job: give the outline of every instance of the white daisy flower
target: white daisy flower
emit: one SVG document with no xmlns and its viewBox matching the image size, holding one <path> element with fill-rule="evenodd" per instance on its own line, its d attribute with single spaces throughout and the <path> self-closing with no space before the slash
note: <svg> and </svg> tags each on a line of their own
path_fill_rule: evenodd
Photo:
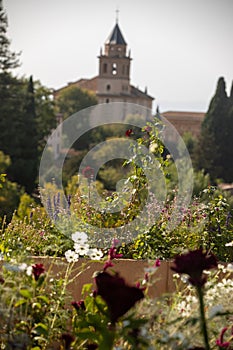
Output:
<svg viewBox="0 0 233 350">
<path fill-rule="evenodd" d="M 76 232 L 71 235 L 72 239 L 75 243 L 86 243 L 86 242 L 88 238 L 87 234 L 84 232 L 77 232 L 79 231 Z"/>
<path fill-rule="evenodd" d="M 67 262 L 74 262 L 78 261 L 79 256 L 76 252 L 71 250 L 67 250 L 65 253 L 65 255 Z"/>
<path fill-rule="evenodd" d="M 229 263 L 226 268 L 227 271 L 229 272 L 233 272 L 233 263 Z"/>
<path fill-rule="evenodd" d="M 24 271 L 27 270 L 28 265 L 25 263 L 20 263 L 22 264 L 18 265 L 18 267 L 20 271 Z"/>
<path fill-rule="evenodd" d="M 91 249 L 90 248 L 87 254 L 92 260 L 100 260 L 103 255 L 102 251 L 95 248 Z"/>
<path fill-rule="evenodd" d="M 74 243 L 74 248 L 76 253 L 82 256 L 87 255 L 90 249 L 88 244 L 82 243 L 84 244 Z"/>
<path fill-rule="evenodd" d="M 33 275 L 32 274 L 32 270 L 33 270 L 32 266 L 28 266 L 26 270 L 26 274 L 29 276 Z"/>
</svg>

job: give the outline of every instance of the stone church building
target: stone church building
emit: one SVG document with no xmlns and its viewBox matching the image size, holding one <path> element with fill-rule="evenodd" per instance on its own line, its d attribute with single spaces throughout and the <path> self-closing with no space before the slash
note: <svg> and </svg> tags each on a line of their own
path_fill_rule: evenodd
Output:
<svg viewBox="0 0 233 350">
<path fill-rule="evenodd" d="M 98 75 L 90 79 L 80 79 L 77 81 L 70 83 L 66 86 L 59 89 L 54 92 L 55 98 L 63 90 L 70 86 L 75 86 L 90 91 L 96 95 L 99 103 L 120 102 L 127 102 L 141 105 L 148 108 L 152 109 L 152 103 L 154 99 L 152 96 L 148 95 L 147 90 L 143 91 L 130 84 L 130 71 L 132 58 L 131 57 L 130 52 L 127 48 L 127 44 L 119 27 L 118 20 L 116 23 L 112 31 L 104 44 L 104 50 L 101 49 L 98 57 L 99 61 L 99 70 Z"/>
<path fill-rule="evenodd" d="M 75 86 L 95 94 L 99 103 L 122 102 L 134 103 L 148 108 L 152 110 L 152 105 L 154 98 L 147 93 L 147 89 L 142 91 L 130 83 L 131 60 L 132 61 L 130 50 L 127 49 L 127 44 L 119 26 L 117 19 L 115 25 L 104 45 L 104 50 L 100 49 L 100 53 L 98 57 L 99 63 L 99 68 L 98 75 L 89 79 L 82 78 L 63 87 L 54 91 L 54 98 L 56 99 L 60 92 L 71 86 Z M 172 124 L 181 136 L 187 132 L 191 132 L 194 137 L 199 137 L 201 126 L 205 113 L 196 112 L 174 111 L 168 111 L 160 114 L 164 117 Z M 176 140 L 177 134 L 171 135 L 172 139 Z M 59 136 L 58 139 L 53 141 L 59 145 Z"/>
</svg>

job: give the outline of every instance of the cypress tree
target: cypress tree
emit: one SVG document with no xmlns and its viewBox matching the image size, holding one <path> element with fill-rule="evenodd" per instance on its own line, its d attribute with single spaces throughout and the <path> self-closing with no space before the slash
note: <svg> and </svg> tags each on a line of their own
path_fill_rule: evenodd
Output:
<svg viewBox="0 0 233 350">
<path fill-rule="evenodd" d="M 196 154 L 198 168 L 202 168 L 209 173 L 213 181 L 218 178 L 228 182 L 233 180 L 232 176 L 233 170 L 230 164 L 233 156 L 233 149 L 232 145 L 233 131 L 232 127 L 233 113 L 230 112 L 232 104 L 232 91 L 230 97 L 227 96 L 226 90 L 226 86 L 224 78 L 220 77 L 217 84 L 216 92 L 211 101 L 202 125 L 201 133 L 198 148 Z"/>
<path fill-rule="evenodd" d="M 35 187 L 35 183 L 37 175 L 38 157 L 38 143 L 36 129 L 36 114 L 35 110 L 34 87 L 32 76 L 29 79 L 25 93 L 23 97 L 22 111 L 17 115 L 17 119 L 14 123 L 18 125 L 17 134 L 14 141 L 14 148 L 11 155 L 12 164 L 9 170 L 10 174 L 14 180 L 24 186 L 25 190 L 29 193 L 31 193 Z"/>
<path fill-rule="evenodd" d="M 19 63 L 18 54 L 11 51 L 9 47 L 10 45 L 10 41 L 7 36 L 8 22 L 6 14 L 3 8 L 2 0 L 0 0 L 0 73 L 3 73 L 10 72 L 8 71 L 19 66 Z"/>
<path fill-rule="evenodd" d="M 226 182 L 233 182 L 233 82 L 232 84 L 230 94 L 228 100 L 228 109 L 226 125 L 226 134 L 224 142 L 224 146 L 223 161 L 225 165 L 225 176 L 224 178 Z"/>
</svg>

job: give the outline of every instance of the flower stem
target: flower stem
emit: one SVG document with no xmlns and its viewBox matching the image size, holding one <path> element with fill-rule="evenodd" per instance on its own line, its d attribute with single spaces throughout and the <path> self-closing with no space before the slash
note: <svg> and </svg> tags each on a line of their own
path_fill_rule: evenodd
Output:
<svg viewBox="0 0 233 350">
<path fill-rule="evenodd" d="M 204 304 L 203 291 L 201 286 L 196 286 L 196 288 L 199 300 L 200 319 L 201 325 L 201 331 L 203 335 L 205 347 L 206 350 L 210 350 L 210 348 L 208 334 L 206 319 L 205 315 Z"/>
</svg>

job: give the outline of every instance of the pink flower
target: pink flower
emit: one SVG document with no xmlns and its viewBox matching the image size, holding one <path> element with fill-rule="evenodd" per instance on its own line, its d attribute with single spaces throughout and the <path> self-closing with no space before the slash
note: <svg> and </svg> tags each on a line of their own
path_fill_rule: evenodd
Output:
<svg viewBox="0 0 233 350">
<path fill-rule="evenodd" d="M 140 282 L 138 281 L 135 286 L 137 286 L 135 287 L 141 290 L 141 291 L 145 291 L 146 289 L 145 285 L 144 287 L 142 287 Z"/>
<path fill-rule="evenodd" d="M 89 166 L 87 166 L 82 170 L 82 174 L 85 178 L 89 179 L 93 177 L 94 175 L 94 169 Z"/>
<path fill-rule="evenodd" d="M 224 327 L 221 332 L 220 335 L 219 339 L 216 340 L 216 345 L 217 345 L 222 348 L 228 348 L 230 346 L 230 342 L 224 342 L 224 336 L 225 332 L 229 329 L 226 327 Z"/>
<path fill-rule="evenodd" d="M 117 254 L 116 252 L 117 250 L 115 246 L 112 246 L 109 250 L 108 255 L 108 259 L 111 260 L 115 259 L 120 258 L 124 255 L 122 254 Z"/>
<path fill-rule="evenodd" d="M 156 259 L 155 263 L 154 263 L 153 267 L 160 267 L 161 263 L 159 259 Z"/>
<path fill-rule="evenodd" d="M 144 276 L 145 281 L 148 282 L 149 280 L 149 275 L 147 271 Z"/>
<path fill-rule="evenodd" d="M 109 267 L 113 267 L 115 265 L 109 260 L 105 262 L 103 269 L 103 271 L 106 271 Z"/>
</svg>

